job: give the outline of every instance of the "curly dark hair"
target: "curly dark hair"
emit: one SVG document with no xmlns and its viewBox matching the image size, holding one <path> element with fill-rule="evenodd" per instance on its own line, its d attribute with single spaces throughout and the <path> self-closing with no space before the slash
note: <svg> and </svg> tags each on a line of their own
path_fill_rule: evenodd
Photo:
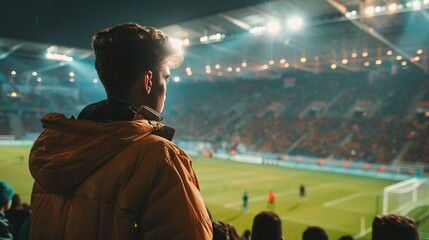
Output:
<svg viewBox="0 0 429 240">
<path fill-rule="evenodd" d="M 126 94 L 132 85 L 142 73 L 148 70 L 157 71 L 161 64 L 167 64 L 171 67 L 177 67 L 183 60 L 183 53 L 180 49 L 174 48 L 170 41 L 169 37 L 156 28 L 143 26 L 136 23 L 128 23 L 105 29 L 95 34 L 92 38 L 92 45 L 95 55 L 95 67 L 100 79 L 104 86 L 108 95 L 117 95 Z"/>
<path fill-rule="evenodd" d="M 388 214 L 386 215 L 377 215 L 374 219 L 372 225 L 372 240 L 386 240 L 397 239 L 418 240 L 419 238 L 416 222 L 413 219 L 409 217 L 396 214 Z"/>
</svg>

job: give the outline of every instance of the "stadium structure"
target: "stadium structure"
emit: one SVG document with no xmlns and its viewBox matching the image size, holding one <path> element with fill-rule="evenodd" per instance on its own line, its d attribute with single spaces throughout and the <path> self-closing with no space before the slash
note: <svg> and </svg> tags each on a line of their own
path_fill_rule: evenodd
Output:
<svg viewBox="0 0 429 240">
<path fill-rule="evenodd" d="M 404 182 L 384 188 L 383 213 L 395 212 L 406 214 L 412 210 L 429 204 L 429 125 L 429 0 L 391 1 L 361 0 L 282 0 L 242 6 L 163 25 L 161 30 L 173 37 L 177 47 L 183 48 L 186 54 L 184 63 L 173 71 L 164 113 L 165 123 L 176 128 L 175 142 L 191 154 L 251 163 L 387 179 Z M 66 44 L 62 42 L 9 34 L 0 37 L 0 145 L 29 144 L 41 132 L 40 117 L 45 113 L 54 111 L 76 116 L 85 105 L 105 98 L 103 87 L 94 69 L 94 59 L 89 36 L 85 44 Z"/>
</svg>

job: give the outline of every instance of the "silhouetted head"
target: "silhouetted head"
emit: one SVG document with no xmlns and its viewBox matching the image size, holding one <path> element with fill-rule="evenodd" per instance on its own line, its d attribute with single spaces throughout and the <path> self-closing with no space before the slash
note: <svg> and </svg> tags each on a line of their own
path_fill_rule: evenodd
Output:
<svg viewBox="0 0 429 240">
<path fill-rule="evenodd" d="M 328 237 L 325 231 L 321 227 L 315 226 L 310 226 L 304 231 L 302 236 L 302 240 L 328 240 Z"/>
<path fill-rule="evenodd" d="M 251 234 L 251 240 L 279 240 L 283 239 L 282 234 L 282 227 L 281 220 L 277 214 L 271 211 L 264 211 L 255 216 L 253 222 Z"/>
<path fill-rule="evenodd" d="M 108 98 L 116 97 L 127 101 L 136 106 L 144 105 L 148 106 L 161 113 L 165 101 L 166 87 L 165 85 L 170 75 L 169 71 L 170 67 L 177 67 L 183 60 L 183 51 L 166 35 L 156 28 L 143 26 L 136 23 L 127 23 L 100 31 L 93 36 L 92 43 L 95 55 L 95 66 L 100 79 L 106 91 Z"/>
<path fill-rule="evenodd" d="M 0 208 L 2 208 L 4 210 L 8 210 L 10 207 L 12 202 L 12 198 L 14 194 L 14 192 L 11 186 L 6 182 L 2 180 L 0 180 Z"/>
<path fill-rule="evenodd" d="M 401 239 L 408 240 L 418 240 L 419 237 L 416 224 L 413 219 L 408 217 L 395 214 L 390 214 L 386 215 L 377 215 L 374 219 L 372 225 L 372 240 L 389 240 L 394 239 L 403 240 Z"/>
<path fill-rule="evenodd" d="M 11 208 L 14 209 L 18 207 L 21 207 L 22 203 L 22 202 L 21 198 L 19 194 L 14 194 L 12 199 L 12 203 Z"/>
</svg>

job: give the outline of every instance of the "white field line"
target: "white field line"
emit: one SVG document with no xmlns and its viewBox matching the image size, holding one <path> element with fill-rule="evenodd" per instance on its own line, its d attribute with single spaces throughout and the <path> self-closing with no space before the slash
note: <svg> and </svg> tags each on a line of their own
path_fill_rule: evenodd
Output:
<svg viewBox="0 0 429 240">
<path fill-rule="evenodd" d="M 358 208 L 344 207 L 334 206 L 330 206 L 332 207 L 328 207 L 330 208 L 338 210 L 360 214 L 372 214 L 375 212 L 366 209 Z"/>
<path fill-rule="evenodd" d="M 352 237 L 355 239 L 359 239 L 371 232 L 372 232 L 372 227 L 365 229 L 364 231 L 357 234 Z"/>
<path fill-rule="evenodd" d="M 266 180 L 266 177 L 264 176 L 260 176 L 262 177 L 254 178 L 253 176 L 252 180 L 247 179 L 231 181 L 230 183 L 225 184 L 224 182 L 218 181 L 214 181 L 211 183 L 203 185 L 202 187 L 204 190 L 216 188 L 223 187 L 228 187 L 236 185 L 243 183 L 247 183 L 250 181 L 257 181 L 261 182 L 265 180 L 266 181 L 272 181 L 270 180 Z M 200 180 L 199 180 L 200 182 L 202 181 Z"/>
<path fill-rule="evenodd" d="M 332 183 L 328 184 L 320 185 L 313 187 L 309 187 L 308 189 L 309 191 L 313 191 L 323 189 L 333 187 L 331 186 L 336 185 L 336 183 Z M 276 197 L 281 196 L 283 196 L 293 194 L 297 194 L 298 192 L 298 190 L 291 190 L 282 192 L 278 193 L 274 193 L 276 194 Z M 231 202 L 224 204 L 225 209 L 226 208 L 229 208 L 242 205 L 242 201 L 233 201 L 235 202 Z M 260 196 L 251 197 L 249 201 L 250 202 L 255 202 L 259 201 L 266 200 L 266 196 L 264 195 L 258 195 Z"/>
<path fill-rule="evenodd" d="M 360 192 L 352 194 L 348 195 L 347 195 L 343 197 L 330 201 L 323 204 L 324 207 L 329 207 L 338 204 L 338 203 L 346 201 L 360 196 L 365 195 L 365 193 L 361 192 Z"/>
</svg>

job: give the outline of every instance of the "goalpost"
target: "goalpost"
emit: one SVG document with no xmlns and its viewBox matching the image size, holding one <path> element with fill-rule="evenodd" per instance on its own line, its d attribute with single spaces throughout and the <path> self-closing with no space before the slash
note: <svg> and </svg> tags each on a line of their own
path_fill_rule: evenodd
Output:
<svg viewBox="0 0 429 240">
<path fill-rule="evenodd" d="M 423 217 L 428 214 L 429 200 L 429 179 L 424 179 L 413 178 L 385 187 L 383 193 L 383 203 L 382 205 L 383 209 L 382 214 L 395 214 L 406 215 L 417 208 L 426 206 L 426 209 L 417 217 Z"/>
</svg>

